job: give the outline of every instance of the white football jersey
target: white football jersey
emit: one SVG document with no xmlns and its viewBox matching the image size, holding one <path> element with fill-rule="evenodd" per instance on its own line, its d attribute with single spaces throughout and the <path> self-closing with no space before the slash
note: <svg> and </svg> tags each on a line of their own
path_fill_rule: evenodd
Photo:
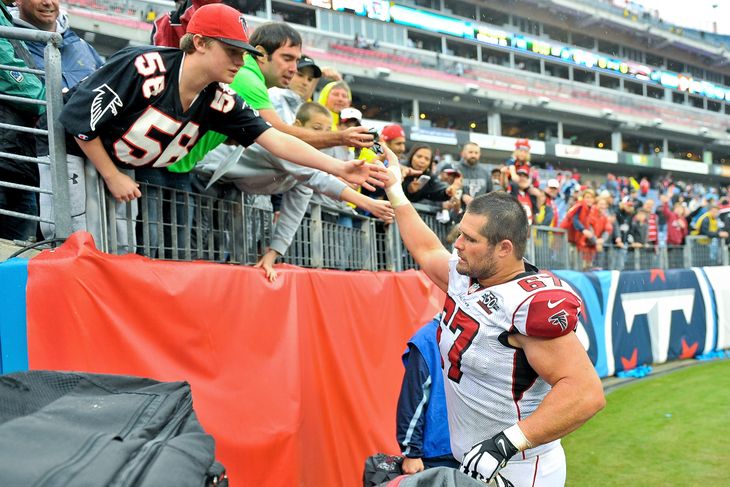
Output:
<svg viewBox="0 0 730 487">
<path fill-rule="evenodd" d="M 569 286 L 552 274 L 539 272 L 534 268 L 508 282 L 487 288 L 456 271 L 457 258 L 455 254 L 450 260 L 448 292 L 437 335 L 442 359 L 452 452 L 458 461 L 477 443 L 489 438 L 533 413 L 550 389 L 549 385 L 539 377 L 529 364 L 523 351 L 510 346 L 507 340 L 508 335 L 516 333 L 540 337 L 557 337 L 575 331 L 582 304 L 580 299 Z M 558 445 L 560 440 L 555 441 L 523 452 L 520 456 L 526 458 L 543 453 Z"/>
</svg>

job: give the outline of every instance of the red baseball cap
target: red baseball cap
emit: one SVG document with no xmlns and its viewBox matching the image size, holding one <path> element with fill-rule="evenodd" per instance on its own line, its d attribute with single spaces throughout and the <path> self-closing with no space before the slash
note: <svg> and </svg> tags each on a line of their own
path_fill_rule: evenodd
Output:
<svg viewBox="0 0 730 487">
<path fill-rule="evenodd" d="M 387 142 L 400 137 L 405 138 L 405 133 L 403 129 L 400 125 L 396 124 L 385 125 L 381 131 L 380 137 L 383 141 Z"/>
<path fill-rule="evenodd" d="M 519 139 L 515 141 L 515 149 L 517 150 L 522 149 L 527 150 L 529 151 L 531 147 L 530 148 L 530 143 L 528 139 Z"/>
<path fill-rule="evenodd" d="M 262 54 L 248 43 L 248 29 L 244 16 L 236 9 L 221 3 L 216 3 L 202 6 L 195 11 L 187 26 L 187 33 L 209 37 L 231 46 L 242 49 L 255 56 L 259 56 Z"/>
</svg>

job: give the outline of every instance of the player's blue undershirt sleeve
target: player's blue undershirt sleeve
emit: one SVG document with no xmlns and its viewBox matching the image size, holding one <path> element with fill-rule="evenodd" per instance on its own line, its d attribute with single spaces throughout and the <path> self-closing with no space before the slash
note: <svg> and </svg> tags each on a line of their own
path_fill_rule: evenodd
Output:
<svg viewBox="0 0 730 487">
<path fill-rule="evenodd" d="M 404 455 L 413 458 L 423 458 L 423 435 L 425 417 L 431 390 L 431 377 L 426 363 L 416 346 L 409 345 L 409 355 L 397 407 L 396 428 L 397 440 Z"/>
</svg>

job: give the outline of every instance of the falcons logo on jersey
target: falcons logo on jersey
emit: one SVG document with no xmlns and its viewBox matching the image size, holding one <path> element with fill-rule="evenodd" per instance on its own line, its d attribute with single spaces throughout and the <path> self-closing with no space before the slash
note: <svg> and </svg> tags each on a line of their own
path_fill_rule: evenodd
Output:
<svg viewBox="0 0 730 487">
<path fill-rule="evenodd" d="M 559 326 L 563 332 L 568 328 L 568 314 L 565 310 L 561 309 L 561 310 L 552 315 L 548 319 L 549 323 L 554 326 Z"/>
<path fill-rule="evenodd" d="M 95 131 L 96 124 L 100 121 L 105 113 L 110 109 L 115 117 L 118 113 L 118 108 L 122 108 L 123 104 L 120 98 L 106 83 L 92 90 L 97 93 L 92 102 L 90 113 L 90 127 L 92 131 Z"/>
</svg>

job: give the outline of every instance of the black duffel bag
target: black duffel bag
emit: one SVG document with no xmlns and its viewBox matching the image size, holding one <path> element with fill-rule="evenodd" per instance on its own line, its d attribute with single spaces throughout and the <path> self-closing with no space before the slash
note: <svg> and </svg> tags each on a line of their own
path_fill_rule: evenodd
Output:
<svg viewBox="0 0 730 487">
<path fill-rule="evenodd" d="M 138 377 L 44 371 L 31 371 L 0 376 L 0 485 L 15 486 L 160 486 L 164 485 L 191 486 L 227 485 L 225 470 L 215 459 L 215 444 L 213 438 L 204 431 L 193 410 L 190 386 L 185 382 L 161 382 Z"/>
</svg>

